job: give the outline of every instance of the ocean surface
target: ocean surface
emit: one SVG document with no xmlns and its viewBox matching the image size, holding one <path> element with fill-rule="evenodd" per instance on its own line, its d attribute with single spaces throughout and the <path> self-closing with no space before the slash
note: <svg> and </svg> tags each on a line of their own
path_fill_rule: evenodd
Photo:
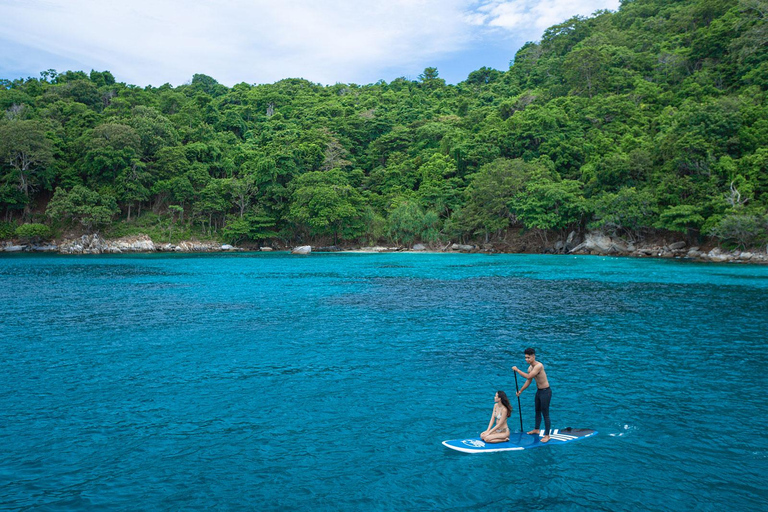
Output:
<svg viewBox="0 0 768 512">
<path fill-rule="evenodd" d="M 768 267 L 642 259 L 517 255 L 381 254 L 243 254 L 94 256 L 0 255 L 0 509 L 7 510 L 532 510 L 561 511 L 586 510 L 764 510 L 768 499 Z M 569 444 L 519 452 L 473 455 L 445 449 L 442 440 L 475 436 L 487 427 L 496 390 L 504 390 L 513 397 L 512 427 L 520 428 L 512 364 L 525 368 L 523 350 L 530 345 L 545 365 L 553 392 L 551 414 L 554 428 L 581 427 L 598 429 L 597 437 Z M 533 428 L 534 386 L 521 395 L 524 429 Z"/>
</svg>

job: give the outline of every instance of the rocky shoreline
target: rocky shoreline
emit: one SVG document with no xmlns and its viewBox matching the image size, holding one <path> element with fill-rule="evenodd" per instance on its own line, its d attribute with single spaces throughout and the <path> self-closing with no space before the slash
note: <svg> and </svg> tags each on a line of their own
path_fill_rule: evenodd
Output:
<svg viewBox="0 0 768 512">
<path fill-rule="evenodd" d="M 559 240 L 550 247 L 532 252 L 548 254 L 569 254 L 634 257 L 675 258 L 706 262 L 768 264 L 768 251 L 730 251 L 715 247 L 708 250 L 694 246 L 688 246 L 684 241 L 650 244 L 637 244 L 603 234 L 592 232 L 586 234 L 583 239 L 574 233 L 570 234 L 566 240 Z M 54 252 L 62 254 L 91 254 L 164 253 L 238 252 L 252 250 L 214 242 L 184 241 L 175 244 L 154 242 L 146 235 L 109 239 L 105 239 L 96 233 L 54 243 L 41 245 L 0 242 L 0 252 Z M 313 246 L 306 245 L 293 248 L 292 254 L 309 254 L 313 252 L 353 252 L 370 253 L 403 252 L 472 253 L 484 253 L 531 252 L 501 250 L 492 244 L 476 245 L 452 243 L 445 246 L 433 247 L 417 244 L 412 247 L 386 246 L 342 248 L 335 246 Z M 257 249 L 263 252 L 272 251 L 272 247 L 261 247 Z"/>
<path fill-rule="evenodd" d="M 715 262 L 768 263 L 768 254 L 764 251 L 744 251 L 736 250 L 730 251 L 715 247 L 709 250 L 705 250 L 697 246 L 690 246 L 684 241 L 677 241 L 672 243 L 640 245 L 597 233 L 588 233 L 583 241 L 571 248 L 566 241 L 561 250 L 570 254 L 612 255 L 616 256 L 670 258 L 684 258 L 699 261 Z"/>
<path fill-rule="evenodd" d="M 35 245 L 17 245 L 9 243 L 0 246 L 0 250 L 7 252 L 57 252 L 61 254 L 112 254 L 166 252 L 218 252 L 243 251 L 243 249 L 229 245 L 212 242 L 183 241 L 178 244 L 162 243 L 155 243 L 146 235 L 133 236 L 110 240 L 102 238 L 99 234 L 92 234 L 73 239 L 66 239 L 57 244 Z"/>
</svg>

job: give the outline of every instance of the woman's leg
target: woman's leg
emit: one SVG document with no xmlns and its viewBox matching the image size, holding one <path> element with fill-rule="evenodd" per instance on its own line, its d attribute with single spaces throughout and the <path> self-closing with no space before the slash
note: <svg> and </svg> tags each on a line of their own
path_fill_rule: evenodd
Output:
<svg viewBox="0 0 768 512">
<path fill-rule="evenodd" d="M 509 440 L 509 431 L 505 431 L 501 432 L 496 432 L 492 434 L 485 436 L 484 441 L 488 443 L 496 443 L 505 442 Z"/>
</svg>

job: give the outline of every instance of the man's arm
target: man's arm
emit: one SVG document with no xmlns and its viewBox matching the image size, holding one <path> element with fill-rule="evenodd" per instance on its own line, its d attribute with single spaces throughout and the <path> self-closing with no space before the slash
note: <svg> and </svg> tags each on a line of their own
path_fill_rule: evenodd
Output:
<svg viewBox="0 0 768 512">
<path fill-rule="evenodd" d="M 523 372 L 515 366 L 512 367 L 513 370 L 529 381 L 534 378 L 540 372 L 542 367 L 541 363 L 537 363 L 528 373 Z"/>
<path fill-rule="evenodd" d="M 532 379 L 527 379 L 526 381 L 519 391 L 517 391 L 516 396 L 518 396 L 519 397 L 522 392 L 529 386 L 532 381 Z"/>
</svg>

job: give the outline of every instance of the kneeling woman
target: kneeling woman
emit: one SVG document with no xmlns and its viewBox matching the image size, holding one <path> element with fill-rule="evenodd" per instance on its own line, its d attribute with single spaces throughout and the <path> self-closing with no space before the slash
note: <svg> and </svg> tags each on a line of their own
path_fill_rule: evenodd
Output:
<svg viewBox="0 0 768 512">
<path fill-rule="evenodd" d="M 508 441 L 510 432 L 507 423 L 507 419 L 511 416 L 512 408 L 508 398 L 504 391 L 498 391 L 494 398 L 494 406 L 490 422 L 487 430 L 481 433 L 481 439 L 488 443 L 496 443 Z"/>
</svg>

